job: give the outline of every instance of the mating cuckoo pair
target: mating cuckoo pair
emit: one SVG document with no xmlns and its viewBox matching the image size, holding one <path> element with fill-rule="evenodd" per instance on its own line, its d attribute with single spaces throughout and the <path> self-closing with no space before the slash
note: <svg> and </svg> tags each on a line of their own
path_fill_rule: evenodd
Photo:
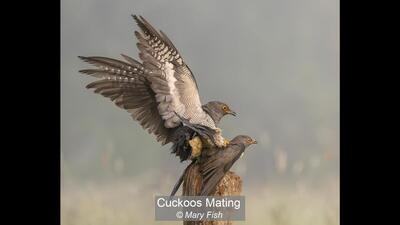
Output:
<svg viewBox="0 0 400 225">
<path fill-rule="evenodd" d="M 134 31 L 138 41 L 137 46 L 140 51 L 139 56 L 141 62 L 123 54 L 124 61 L 103 57 L 79 57 L 83 60 L 97 67 L 96 69 L 86 69 L 79 72 L 93 76 L 100 79 L 87 85 L 87 88 L 93 88 L 95 92 L 111 99 L 117 106 L 127 110 L 134 119 L 138 121 L 143 128 L 155 136 L 162 145 L 172 143 L 172 152 L 179 156 L 181 161 L 188 160 L 196 161 L 202 154 L 202 149 L 215 149 L 205 154 L 202 173 L 204 178 L 202 195 L 209 195 L 224 175 L 249 145 L 257 142 L 248 136 L 240 135 L 229 141 L 224 138 L 218 125 L 222 117 L 229 114 L 236 116 L 235 112 L 231 110 L 227 104 L 217 101 L 211 101 L 204 105 L 201 104 L 197 83 L 191 71 L 169 38 L 161 31 L 156 30 L 142 17 L 132 16 L 142 32 Z"/>
</svg>

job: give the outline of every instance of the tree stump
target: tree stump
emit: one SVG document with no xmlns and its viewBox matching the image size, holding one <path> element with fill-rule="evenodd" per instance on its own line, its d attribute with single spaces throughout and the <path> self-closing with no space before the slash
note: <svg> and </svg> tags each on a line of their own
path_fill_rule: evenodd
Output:
<svg viewBox="0 0 400 225">
<path fill-rule="evenodd" d="M 200 194 L 202 182 L 202 178 L 199 169 L 199 165 L 196 163 L 190 165 L 185 172 L 183 179 L 182 196 L 195 196 Z M 242 188 L 242 181 L 240 177 L 233 172 L 228 171 L 218 185 L 214 194 L 214 196 L 237 196 L 241 194 Z M 183 225 L 232 225 L 232 221 L 183 221 Z"/>
</svg>

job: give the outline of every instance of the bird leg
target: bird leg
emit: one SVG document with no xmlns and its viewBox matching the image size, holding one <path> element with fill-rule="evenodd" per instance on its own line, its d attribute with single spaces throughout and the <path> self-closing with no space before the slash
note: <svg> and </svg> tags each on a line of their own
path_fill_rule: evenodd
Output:
<svg viewBox="0 0 400 225">
<path fill-rule="evenodd" d="M 193 159 L 198 157 L 199 156 L 200 156 L 202 148 L 203 148 L 202 142 L 199 136 L 196 136 L 190 140 L 189 141 L 189 145 L 191 146 L 191 150 L 192 149 L 190 158 Z"/>
<path fill-rule="evenodd" d="M 214 131 L 216 131 L 215 138 L 215 143 L 218 148 L 224 148 L 230 143 L 229 140 L 225 139 L 222 135 L 222 130 L 219 128 L 218 128 Z"/>
</svg>

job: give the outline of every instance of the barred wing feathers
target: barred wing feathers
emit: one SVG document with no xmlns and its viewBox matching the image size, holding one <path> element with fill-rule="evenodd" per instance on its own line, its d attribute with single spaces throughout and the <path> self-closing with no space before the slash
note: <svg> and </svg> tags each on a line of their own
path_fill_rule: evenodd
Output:
<svg viewBox="0 0 400 225">
<path fill-rule="evenodd" d="M 171 141 L 169 137 L 173 131 L 164 126 L 164 122 L 158 111 L 157 104 L 156 95 L 149 85 L 149 81 L 147 81 L 143 75 L 145 72 L 145 68 L 137 61 L 127 56 L 123 55 L 123 56 L 129 63 L 114 59 L 103 57 L 84 57 L 80 56 L 81 59 L 99 68 L 82 70 L 79 72 L 102 79 L 90 83 L 86 86 L 89 90 L 93 88 L 95 93 L 101 94 L 105 97 L 110 98 L 117 106 L 130 112 L 133 119 L 138 121 L 142 127 L 150 133 L 155 135 L 158 141 L 160 141 L 163 145 Z"/>
<path fill-rule="evenodd" d="M 203 111 L 199 95 L 196 81 L 188 66 L 184 62 L 182 58 L 175 47 L 166 35 L 162 31 L 158 32 L 142 17 L 138 17 L 134 14 L 133 17 L 143 33 L 135 32 L 138 41 L 137 46 L 140 51 L 139 56 L 143 63 L 144 68 L 149 70 L 147 78 L 151 83 L 151 87 L 156 94 L 156 99 L 159 104 L 158 109 L 160 114 L 165 121 L 164 125 L 168 128 L 172 128 L 180 125 L 180 121 L 178 117 L 174 112 L 187 119 L 192 123 L 205 125 L 212 128 L 216 128 L 215 124 L 207 113 Z"/>
</svg>

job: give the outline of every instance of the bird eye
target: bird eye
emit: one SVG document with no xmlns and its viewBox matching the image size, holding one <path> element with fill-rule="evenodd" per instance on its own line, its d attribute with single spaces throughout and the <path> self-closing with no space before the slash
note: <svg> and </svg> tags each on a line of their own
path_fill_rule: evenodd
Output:
<svg viewBox="0 0 400 225">
<path fill-rule="evenodd" d="M 221 108 L 225 111 L 229 110 L 227 109 L 229 108 L 225 105 Z"/>
<path fill-rule="evenodd" d="M 245 141 L 248 143 L 252 143 L 254 141 L 250 138 L 249 138 Z"/>
</svg>

